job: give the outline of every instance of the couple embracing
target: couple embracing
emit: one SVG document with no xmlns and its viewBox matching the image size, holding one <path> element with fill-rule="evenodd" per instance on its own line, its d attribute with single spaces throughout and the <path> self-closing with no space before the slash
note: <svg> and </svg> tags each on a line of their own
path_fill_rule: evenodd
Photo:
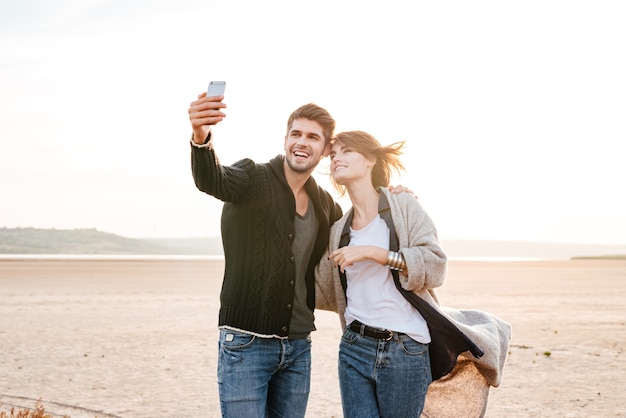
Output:
<svg viewBox="0 0 626 418">
<path fill-rule="evenodd" d="M 447 258 L 439 243 L 434 224 L 412 193 L 388 187 L 392 172 L 401 170 L 402 141 L 384 146 L 366 132 L 352 131 L 334 135 L 335 121 L 325 109 L 313 104 L 302 105 L 289 116 L 284 142 L 284 153 L 263 164 L 246 158 L 227 167 L 220 164 L 215 152 L 211 127 L 225 119 L 223 96 L 208 96 L 203 92 L 188 110 L 193 132 L 191 140 L 191 170 L 198 189 L 224 202 L 221 224 L 225 261 L 219 316 L 218 380 L 221 414 L 225 417 L 304 417 L 310 391 L 311 333 L 314 329 L 314 308 L 337 311 L 343 332 L 339 348 L 339 378 L 344 417 L 407 417 L 484 416 L 489 388 L 500 384 L 510 336 L 510 325 L 482 311 L 462 311 L 441 307 L 434 290 L 443 284 L 447 270 Z M 353 205 L 346 213 L 310 175 L 325 156 L 331 159 L 331 178 L 339 193 L 347 193 Z"/>
</svg>

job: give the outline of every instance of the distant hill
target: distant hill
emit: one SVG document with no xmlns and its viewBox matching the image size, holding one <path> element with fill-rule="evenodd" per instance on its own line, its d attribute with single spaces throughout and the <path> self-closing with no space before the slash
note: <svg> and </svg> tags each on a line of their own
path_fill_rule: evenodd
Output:
<svg viewBox="0 0 626 418">
<path fill-rule="evenodd" d="M 626 254 L 626 245 L 599 245 L 587 244 L 553 243 L 506 241 L 444 240 L 442 245 L 449 257 L 462 258 L 491 257 L 500 257 L 504 258 L 511 257 L 546 259 L 562 259 L 592 257 L 597 258 L 624 258 Z"/>
<path fill-rule="evenodd" d="M 82 229 L 68 230 L 25 228 L 0 228 L 0 254 L 45 254 L 98 255 L 224 255 L 220 237 L 139 239 L 125 237 L 92 229 Z M 443 240 L 442 245 L 450 258 L 482 258 L 480 257 L 560 259 L 591 257 L 602 257 L 623 258 L 626 253 L 626 245 L 596 245 L 497 241 Z"/>
<path fill-rule="evenodd" d="M 221 238 L 158 239 L 141 239 L 129 238 L 92 229 L 59 230 L 53 229 L 18 228 L 0 228 L 0 254 L 33 254 L 118 255 L 222 255 Z"/>
</svg>

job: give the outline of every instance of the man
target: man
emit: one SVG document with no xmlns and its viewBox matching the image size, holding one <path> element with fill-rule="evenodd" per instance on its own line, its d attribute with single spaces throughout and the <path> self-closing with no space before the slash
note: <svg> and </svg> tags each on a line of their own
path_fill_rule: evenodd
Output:
<svg viewBox="0 0 626 418">
<path fill-rule="evenodd" d="M 342 211 L 329 194 L 317 185 L 311 175 L 321 159 L 329 154 L 335 122 L 327 111 L 314 104 L 307 104 L 294 111 L 289 119 L 284 144 L 285 153 L 261 165 L 247 158 L 228 166 L 221 166 L 215 154 L 210 127 L 224 120 L 222 96 L 208 97 L 203 93 L 189 106 L 189 117 L 193 129 L 191 158 L 193 178 L 198 189 L 224 201 L 221 224 L 225 263 L 219 315 L 220 337 L 219 341 L 218 380 L 221 411 L 224 417 L 304 417 L 310 388 L 311 350 L 310 332 L 314 330 L 314 269 L 328 244 L 330 226 L 342 216 Z"/>
</svg>

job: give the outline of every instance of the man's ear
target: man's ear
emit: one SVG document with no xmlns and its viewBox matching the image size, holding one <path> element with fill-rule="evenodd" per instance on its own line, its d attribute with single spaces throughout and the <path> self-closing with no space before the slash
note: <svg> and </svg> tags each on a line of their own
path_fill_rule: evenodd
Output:
<svg viewBox="0 0 626 418">
<path fill-rule="evenodd" d="M 328 142 L 324 150 L 323 157 L 327 157 L 329 156 L 332 149 L 332 143 L 330 142 Z"/>
</svg>

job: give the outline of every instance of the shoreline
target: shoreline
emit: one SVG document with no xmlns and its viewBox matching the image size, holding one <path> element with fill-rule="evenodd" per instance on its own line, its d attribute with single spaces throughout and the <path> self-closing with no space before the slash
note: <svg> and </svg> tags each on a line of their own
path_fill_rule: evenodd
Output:
<svg viewBox="0 0 626 418">
<path fill-rule="evenodd" d="M 56 260 L 63 261 L 220 261 L 224 260 L 224 255 L 169 255 L 117 254 L 0 254 L 0 262 L 7 261 L 52 261 Z M 469 257 L 449 257 L 448 261 L 486 261 L 490 262 L 543 261 L 560 261 L 574 259 L 604 259 L 603 257 L 589 256 L 580 256 L 567 258 L 549 257 L 525 257 L 503 256 L 473 256 Z M 610 257 L 617 257 L 621 259 L 619 255 Z"/>
</svg>

